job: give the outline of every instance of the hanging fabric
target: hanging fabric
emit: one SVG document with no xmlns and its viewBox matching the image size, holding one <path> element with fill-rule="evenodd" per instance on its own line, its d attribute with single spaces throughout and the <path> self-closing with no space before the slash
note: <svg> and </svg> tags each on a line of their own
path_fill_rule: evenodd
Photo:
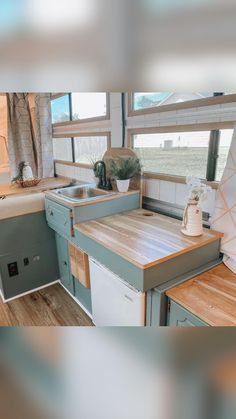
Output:
<svg viewBox="0 0 236 419">
<path fill-rule="evenodd" d="M 50 177 L 54 175 L 53 159 L 52 136 L 50 101 L 50 94 L 12 93 L 7 93 L 8 123 L 8 141 L 9 159 L 11 171 L 11 177 L 14 177 L 17 173 L 18 164 L 22 161 L 28 162 L 32 170 L 35 177 Z"/>
</svg>

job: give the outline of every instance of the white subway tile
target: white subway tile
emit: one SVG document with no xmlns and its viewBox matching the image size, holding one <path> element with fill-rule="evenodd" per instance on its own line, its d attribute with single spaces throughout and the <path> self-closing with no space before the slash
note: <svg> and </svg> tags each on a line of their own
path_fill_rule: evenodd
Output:
<svg viewBox="0 0 236 419">
<path fill-rule="evenodd" d="M 160 183 L 160 192 L 159 196 L 161 201 L 165 201 L 171 203 L 175 203 L 175 183 L 161 180 Z"/>
<path fill-rule="evenodd" d="M 145 196 L 155 199 L 159 199 L 159 180 L 155 179 L 146 179 L 145 192 Z"/>
</svg>

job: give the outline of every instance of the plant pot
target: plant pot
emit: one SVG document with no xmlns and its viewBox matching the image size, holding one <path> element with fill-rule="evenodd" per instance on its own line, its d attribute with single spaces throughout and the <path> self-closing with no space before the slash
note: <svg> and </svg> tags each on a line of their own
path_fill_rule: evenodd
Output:
<svg viewBox="0 0 236 419">
<path fill-rule="evenodd" d="M 118 180 L 117 178 L 116 182 L 117 184 L 117 188 L 119 192 L 123 192 L 123 193 L 128 191 L 130 182 L 130 179 L 124 180 Z"/>
<path fill-rule="evenodd" d="M 185 208 L 181 232 L 186 235 L 189 236 L 199 236 L 203 234 L 202 219 L 202 209 L 198 206 L 198 202 L 191 200 L 190 199 Z"/>
</svg>

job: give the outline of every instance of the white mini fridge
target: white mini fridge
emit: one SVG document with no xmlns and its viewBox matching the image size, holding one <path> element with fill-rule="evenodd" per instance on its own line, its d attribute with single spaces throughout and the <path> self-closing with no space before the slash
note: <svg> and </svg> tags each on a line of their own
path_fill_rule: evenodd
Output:
<svg viewBox="0 0 236 419">
<path fill-rule="evenodd" d="M 93 321 L 96 326 L 145 326 L 145 293 L 140 292 L 131 287 L 124 281 L 112 272 L 92 258 L 89 259 L 91 289 L 92 307 L 92 311 Z"/>
</svg>

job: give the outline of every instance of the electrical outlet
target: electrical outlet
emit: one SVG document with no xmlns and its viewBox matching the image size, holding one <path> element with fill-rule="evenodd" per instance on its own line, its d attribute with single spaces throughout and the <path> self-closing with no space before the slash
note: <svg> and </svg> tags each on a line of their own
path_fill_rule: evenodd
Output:
<svg viewBox="0 0 236 419">
<path fill-rule="evenodd" d="M 18 275 L 19 274 L 18 269 L 18 267 L 17 262 L 11 262 L 13 263 L 9 263 L 8 266 L 7 264 L 8 268 L 9 277 L 13 277 Z"/>
</svg>

